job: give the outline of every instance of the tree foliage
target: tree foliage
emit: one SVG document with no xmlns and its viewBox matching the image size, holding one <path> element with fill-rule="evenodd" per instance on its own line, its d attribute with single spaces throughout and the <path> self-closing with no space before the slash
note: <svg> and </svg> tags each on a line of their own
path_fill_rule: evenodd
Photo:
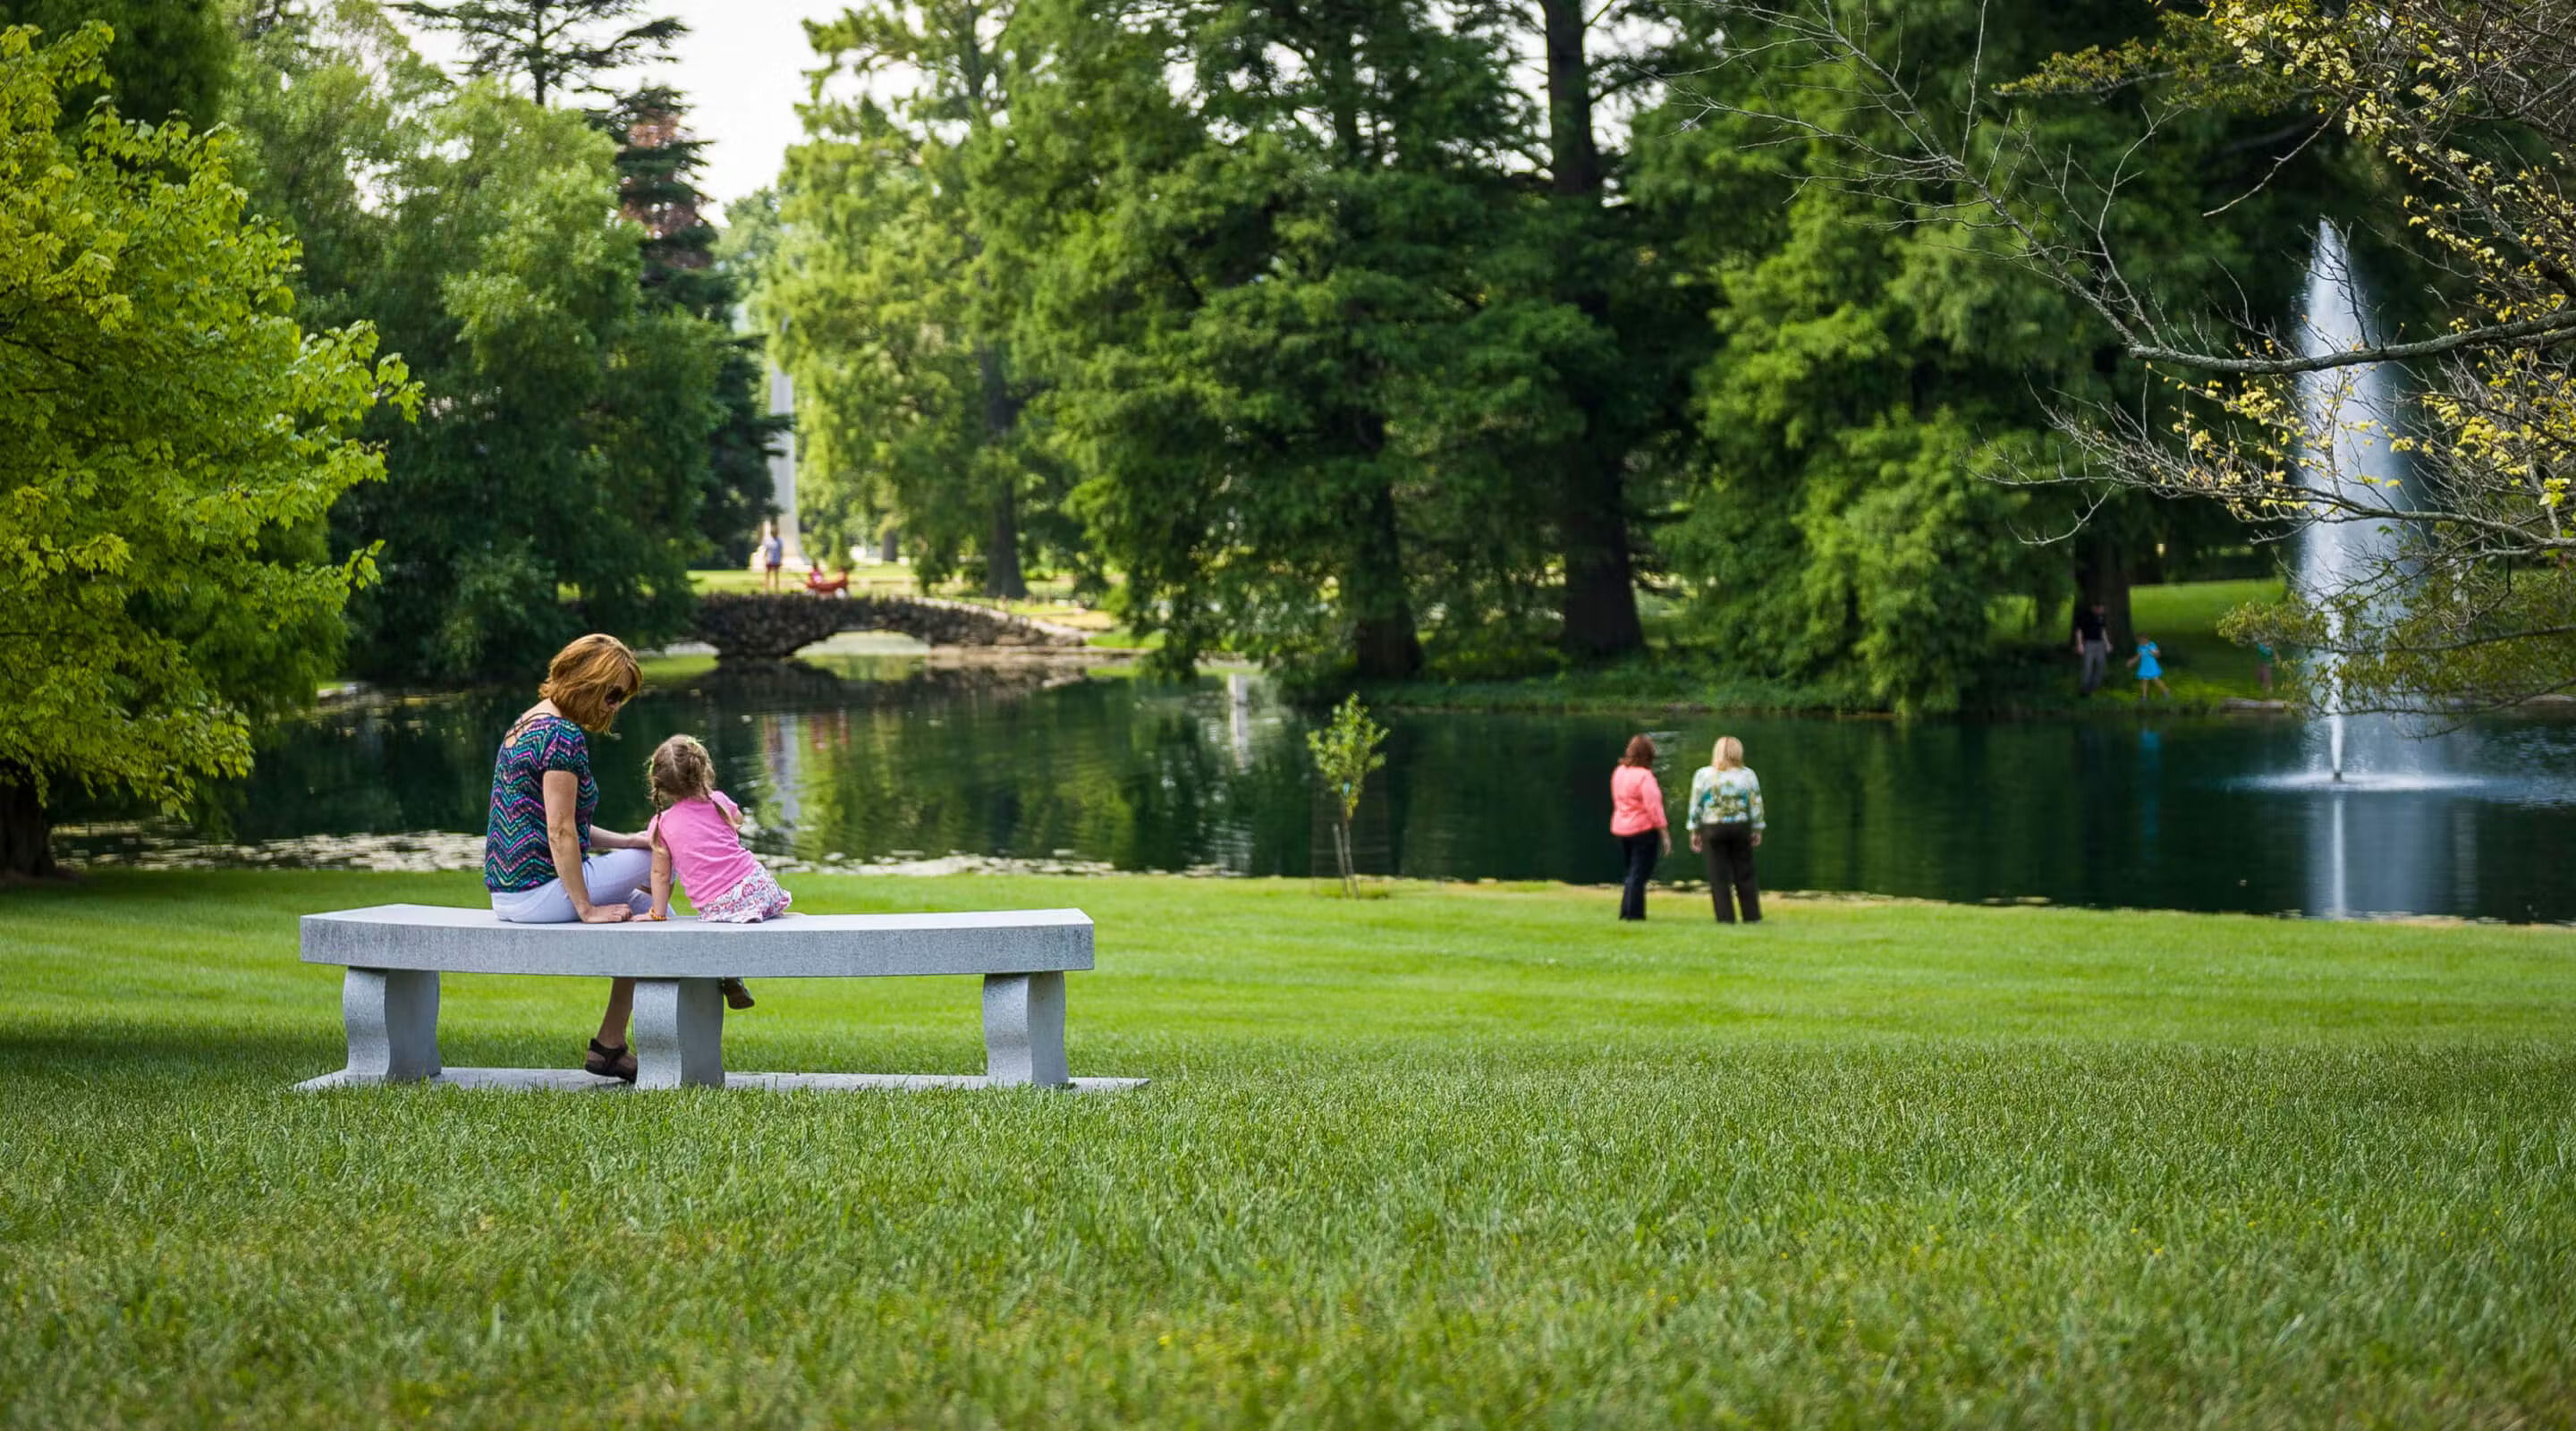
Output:
<svg viewBox="0 0 2576 1431">
<path fill-rule="evenodd" d="M 381 456 L 350 431 L 387 397 L 410 409 L 402 362 L 375 359 L 376 337 L 365 325 L 314 333 L 298 325 L 287 281 L 297 250 L 280 231 L 244 218 L 244 195 L 232 182 L 227 138 L 123 123 L 102 109 L 64 141 L 55 132 L 60 94 L 99 77 L 109 32 L 95 25 L 41 49 L 31 28 L 0 30 L 0 829 L 0 873 L 40 872 L 46 865 L 42 810 L 74 785 L 181 807 L 204 779 L 247 769 L 253 721 L 306 702 L 339 653 L 343 602 L 374 573 L 369 549 L 331 554 L 325 516 L 342 494 L 381 475 Z"/>
<path fill-rule="evenodd" d="M 2146 554 L 2209 520 L 2209 513 L 2137 500 L 2089 511 L 2071 496 L 2005 481 L 2074 459 L 2052 420 L 2066 405 L 2133 405 L 2151 380 L 2080 298 L 2029 277 L 2027 235 L 1989 221 L 1958 173 L 1877 163 L 1929 131 L 1983 154 L 2014 132 L 2076 174 L 2119 170 L 2146 200 L 2121 215 L 2127 279 L 2158 302 L 2279 301 L 2296 276 L 2270 249 L 2293 185 L 2213 220 L 2198 218 L 2259 178 L 2270 159 L 2218 122 L 2169 131 L 2149 163 L 2134 158 L 2149 116 L 2120 108 L 1994 113 L 1984 87 L 2043 65 L 2054 51 L 2135 37 L 2143 18 L 2121 4 L 2002 6 L 1961 2 L 1782 10 L 1727 7 L 1704 74 L 1673 100 L 1650 191 L 1710 218 L 1685 248 L 1718 289 L 1711 316 L 1722 345 L 1700 382 L 1711 482 L 1669 533 L 1676 567 L 1696 579 L 1700 628 L 1725 660 L 1837 686 L 1903 710 L 1955 709 L 1993 662 L 1994 599 L 2015 592 L 2054 607 L 2077 578 L 2114 609 L 2115 638 L 2125 641 L 2125 585 Z M 2017 215 L 2042 234 L 2080 218 L 2069 195 Z M 2090 515 L 2092 540 L 2077 563 L 2055 542 Z M 1820 43 L 1816 27 L 1829 22 L 1844 43 Z"/>
<path fill-rule="evenodd" d="M 929 4 L 862 4 L 808 30 L 824 65 L 818 82 L 874 83 L 889 75 L 905 77 L 910 92 L 890 105 L 863 91 L 854 101 L 825 96 L 808 109 L 809 142 L 790 152 L 780 213 L 786 236 L 761 305 L 783 361 L 798 382 L 816 527 L 843 545 L 866 534 L 851 530 L 861 512 L 885 512 L 902 526 L 923 580 L 939 580 L 971 560 L 990 595 L 1024 596 L 1023 555 L 1031 540 L 1064 556 L 1060 479 L 1029 409 L 1034 387 L 1013 349 L 1011 325 L 1026 303 L 1026 275 L 993 240 L 993 165 L 1001 163 L 1023 24 L 1018 7 L 947 0 Z"/>
<path fill-rule="evenodd" d="M 2025 474 L 2035 485 L 2220 503 L 2258 535 L 2275 539 L 2353 523 L 2389 533 L 2375 554 L 2280 606 L 2239 613 L 2233 633 L 2306 649 L 2309 694 L 2348 709 L 2470 710 L 2576 684 L 2560 483 L 2576 450 L 2568 365 L 2576 343 L 2576 234 L 2564 195 L 2576 133 L 2562 95 L 2576 29 L 2564 7 L 2456 0 L 2363 4 L 2230 0 L 2165 16 L 2159 30 L 2069 50 L 2019 84 L 1969 94 L 1984 123 L 1973 132 L 1930 122 L 1925 93 L 1900 66 L 1867 63 L 1868 38 L 1828 7 L 1758 12 L 1809 65 L 1843 71 L 1829 89 L 1888 126 L 1814 125 L 1844 182 L 1877 196 L 1933 181 L 1950 187 L 1953 215 L 1983 231 L 2157 374 L 2153 401 L 2061 403 L 2053 421 L 2073 455 L 2061 470 Z M 2349 179 L 2340 205 L 2309 191 L 2286 207 L 2348 220 L 2376 261 L 2431 297 L 2434 313 L 2407 333 L 2404 307 L 2377 316 L 2386 332 L 2347 352 L 2308 353 L 2285 303 L 2177 302 L 2175 292 L 2140 280 L 2139 217 L 2190 212 L 2138 177 L 2191 168 L 2193 136 L 2251 119 L 2264 166 L 2197 211 L 2208 220 L 2273 203 L 2324 155 Z M 2330 391 L 2379 361 L 2412 364 L 2416 415 L 2359 420 Z M 2131 114 L 2138 137 L 2116 163 L 2059 163 L 2050 130 L 2072 115 Z M 2380 465 L 2392 448 L 2411 458 L 2412 476 L 2400 483 Z M 2375 471 L 2345 472 L 2343 453 L 2371 446 Z"/>
<path fill-rule="evenodd" d="M 387 580 L 353 605 L 361 669 L 446 680 L 532 669 L 583 628 L 664 640 L 685 623 L 708 436 L 722 416 L 712 396 L 720 352 L 701 321 L 681 312 L 645 310 L 639 301 L 640 229 L 614 217 L 613 145 L 578 113 L 546 110 L 478 83 L 427 116 L 430 144 L 401 165 L 382 261 L 362 302 L 406 353 L 426 392 L 423 423 L 390 436 L 387 483 L 353 494 L 337 512 L 344 542 L 382 545 Z"/>
<path fill-rule="evenodd" d="M 1355 896 L 1358 888 L 1352 859 L 1351 822 L 1359 806 L 1367 776 L 1385 765 L 1385 756 L 1378 750 L 1388 733 L 1373 720 L 1356 695 L 1347 696 L 1324 727 L 1307 733 L 1308 747 L 1332 804 L 1337 862 L 1345 896 Z"/>
<path fill-rule="evenodd" d="M 688 564 L 709 550 L 706 510 L 739 491 L 719 486 L 714 444 L 749 402 L 749 357 L 720 325 L 672 299 L 647 296 L 644 228 L 624 215 L 616 143 L 584 112 L 546 109 L 484 81 L 450 90 L 367 0 L 336 0 L 327 7 L 285 7 L 247 41 L 236 119 L 255 152 L 247 175 L 257 207 L 308 238 L 308 262 L 296 279 L 316 312 L 366 316 L 410 363 L 426 392 L 418 424 L 375 429 L 387 445 L 387 480 L 343 499 L 333 517 L 343 551 L 379 545 L 386 580 L 352 604 L 352 671 L 387 680 L 448 681 L 528 672 L 579 629 L 603 629 L 651 643 L 681 630 L 689 607 Z M 755 412 L 745 446 L 767 435 Z M 723 401 L 729 365 L 740 403 Z M 695 291 L 671 279 L 658 293 Z"/>
<path fill-rule="evenodd" d="M 0 27 L 33 25 L 45 39 L 60 39 L 93 22 L 108 26 L 114 40 L 92 74 L 66 89 L 58 100 L 59 121 L 78 126 L 99 98 L 108 99 L 122 118 L 156 124 L 176 118 L 206 130 L 220 117 L 230 75 L 232 46 L 221 0 L 0 0 Z"/>
<path fill-rule="evenodd" d="M 759 339 L 730 335 L 747 289 L 742 271 L 718 257 L 719 230 L 703 216 L 709 198 L 695 185 L 706 143 L 687 128 L 688 105 L 668 86 L 650 85 L 619 98 L 599 116 L 603 129 L 620 142 L 616 162 L 621 210 L 644 230 L 640 278 L 645 309 L 684 312 L 708 325 L 701 339 L 717 348 L 712 393 L 721 414 L 711 435 L 697 525 L 705 547 L 730 566 L 746 560 L 761 524 L 773 511 L 770 451 L 784 440 L 790 419 L 768 413 Z"/>
<path fill-rule="evenodd" d="M 421 0 L 394 7 L 432 26 L 456 33 L 469 51 L 467 74 L 499 80 L 525 79 L 533 102 L 541 106 L 568 92 L 607 93 L 596 81 L 601 75 L 628 68 L 665 53 L 689 28 L 674 16 L 639 18 L 647 0 L 458 0 L 444 4 Z"/>
</svg>

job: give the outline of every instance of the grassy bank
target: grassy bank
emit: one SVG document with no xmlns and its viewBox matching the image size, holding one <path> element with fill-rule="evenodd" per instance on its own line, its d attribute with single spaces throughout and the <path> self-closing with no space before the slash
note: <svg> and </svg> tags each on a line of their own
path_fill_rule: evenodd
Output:
<svg viewBox="0 0 2576 1431">
<path fill-rule="evenodd" d="M 1730 672 L 1660 643 L 1653 657 L 1612 667 L 1521 679 L 1474 681 L 1423 680 L 1374 686 L 1367 693 L 1374 704 L 1425 709 L 1580 711 L 1666 710 L 1876 713 L 1886 704 L 1863 687 L 1779 680 Z M 2255 656 L 2218 635 L 2219 620 L 2239 606 L 2280 596 L 2279 582 L 2248 580 L 2141 586 L 2132 591 L 2134 625 L 2141 635 L 2159 641 L 2171 696 L 2149 702 L 2156 708 L 2203 712 L 2262 695 Z M 2026 601 L 1998 614 L 1995 662 L 1967 703 L 1972 713 L 2041 716 L 2081 711 L 2130 711 L 2140 707 L 2139 686 L 2119 652 L 2107 688 L 2092 698 L 2078 699 L 2078 662 L 2053 621 L 2035 630 Z"/>
<path fill-rule="evenodd" d="M 1646 926 L 1616 926 L 1604 891 L 1410 886 L 1354 905 L 1297 882 L 798 879 L 799 905 L 819 910 L 1083 905 L 1100 922 L 1100 969 L 1070 981 L 1075 1071 L 1152 1076 L 1150 1089 L 1105 1100 L 1042 1094 L 537 1096 L 406 1089 L 295 1096 L 284 1085 L 337 1064 L 336 977 L 293 962 L 297 912 L 401 899 L 471 902 L 471 876 L 187 874 L 0 894 L 0 1421 L 9 1425 L 688 1424 L 1710 1424 L 1714 1421 L 2563 1424 L 2576 1406 L 2576 944 L 2561 930 L 2304 923 L 2200 916 L 1783 900 L 1764 927 L 1715 930 L 1669 895 Z M 766 983 L 727 1041 L 735 1067 L 974 1071 L 981 1056 L 970 980 Z M 564 1063 L 596 1013 L 597 982 L 453 978 L 443 1039 L 451 1063 Z"/>
</svg>

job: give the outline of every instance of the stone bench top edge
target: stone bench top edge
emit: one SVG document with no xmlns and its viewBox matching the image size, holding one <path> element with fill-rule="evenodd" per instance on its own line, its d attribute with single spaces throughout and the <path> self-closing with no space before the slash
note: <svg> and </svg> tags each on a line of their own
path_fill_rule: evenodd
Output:
<svg viewBox="0 0 2576 1431">
<path fill-rule="evenodd" d="M 789 915 L 754 925 L 705 925 L 684 917 L 657 923 L 524 925 L 505 923 L 486 908 L 390 905 L 301 916 L 301 958 L 304 963 L 441 972 L 655 978 L 764 977 L 858 977 L 930 974 L 1001 974 L 1091 970 L 1093 922 L 1078 909 L 863 915 Z"/>
</svg>

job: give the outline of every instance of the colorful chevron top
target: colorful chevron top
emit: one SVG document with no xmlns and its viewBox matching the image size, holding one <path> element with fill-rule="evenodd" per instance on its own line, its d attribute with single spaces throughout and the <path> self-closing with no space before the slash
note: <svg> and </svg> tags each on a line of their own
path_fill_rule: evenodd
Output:
<svg viewBox="0 0 2576 1431">
<path fill-rule="evenodd" d="M 547 771 L 566 770 L 577 775 L 576 827 L 585 853 L 598 797 L 583 730 L 569 718 L 541 714 L 504 740 L 496 757 L 487 835 L 485 870 L 487 890 L 514 893 L 537 888 L 558 877 L 549 843 L 541 779 Z"/>
</svg>

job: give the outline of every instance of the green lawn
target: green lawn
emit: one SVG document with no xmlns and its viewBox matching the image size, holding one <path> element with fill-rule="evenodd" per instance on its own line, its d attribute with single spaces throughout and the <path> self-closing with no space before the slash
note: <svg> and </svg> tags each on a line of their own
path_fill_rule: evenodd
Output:
<svg viewBox="0 0 2576 1431">
<path fill-rule="evenodd" d="M 286 1084 L 337 1065 L 337 974 L 294 963 L 296 913 L 399 899 L 472 902 L 472 876 L 234 873 L 112 876 L 0 898 L 0 1424 L 318 1426 L 1313 1424 L 2567 1424 L 2576 1413 L 2576 941 L 2567 931 L 1783 900 L 1766 926 L 1718 930 L 1669 893 L 1646 926 L 1616 926 L 1607 891 L 1410 885 L 1352 904 L 1292 881 L 797 878 L 800 906 L 818 910 L 1082 905 L 1099 921 L 1100 969 L 1070 980 L 1075 1071 L 1152 1077 L 1138 1093 L 476 1095 L 424 1088 L 293 1095 Z M 975 1071 L 981 1059 L 972 981 L 766 982 L 728 1041 L 736 1068 Z M 444 997 L 450 1063 L 566 1063 L 596 1015 L 599 982 L 455 978 Z"/>
<path fill-rule="evenodd" d="M 2132 589 L 2132 622 L 2140 637 L 2158 640 L 2167 670 L 2167 683 L 2179 701 L 2213 702 L 2231 697 L 2254 698 L 2262 696 L 2255 653 L 2217 635 L 2220 620 L 2243 604 L 2278 601 L 2284 592 L 2277 580 L 2241 580 L 2142 586 Z M 2114 684 L 2135 695 L 2134 674 L 2114 664 Z"/>
</svg>

